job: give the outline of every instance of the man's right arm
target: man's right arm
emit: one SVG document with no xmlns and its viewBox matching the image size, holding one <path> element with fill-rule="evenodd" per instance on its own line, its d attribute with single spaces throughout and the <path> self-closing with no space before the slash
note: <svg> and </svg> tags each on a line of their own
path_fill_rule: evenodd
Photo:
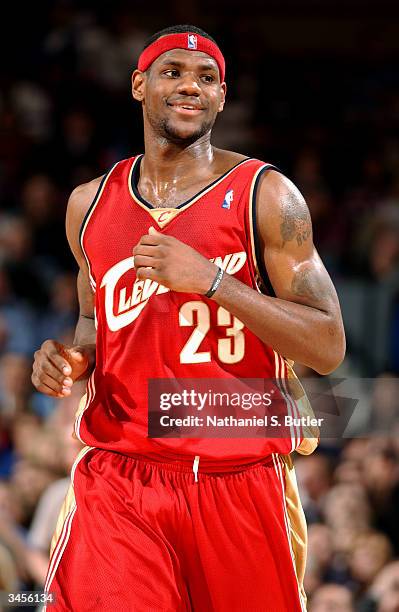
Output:
<svg viewBox="0 0 399 612">
<path fill-rule="evenodd" d="M 102 178 L 102 176 L 88 183 L 77 187 L 72 193 L 69 199 L 66 218 L 66 233 L 71 250 L 79 266 L 77 285 L 79 304 L 79 318 L 76 328 L 73 345 L 69 346 L 62 344 L 55 340 L 46 340 L 35 354 L 33 367 L 32 382 L 37 390 L 48 395 L 61 398 L 70 395 L 72 386 L 75 381 L 87 377 L 93 369 L 95 362 L 95 350 L 96 336 L 94 312 L 94 296 L 90 284 L 88 267 L 80 245 L 79 238 L 80 229 L 84 218 L 96 194 Z"/>
</svg>

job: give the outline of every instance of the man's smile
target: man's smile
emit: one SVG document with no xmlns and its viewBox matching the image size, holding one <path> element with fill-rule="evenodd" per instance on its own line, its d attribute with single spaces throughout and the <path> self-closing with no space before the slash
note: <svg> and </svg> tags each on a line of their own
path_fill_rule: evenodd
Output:
<svg viewBox="0 0 399 612">
<path fill-rule="evenodd" d="M 201 113 L 205 109 L 199 104 L 190 102 L 186 102 L 180 101 L 182 102 L 169 102 L 166 104 L 176 112 L 180 114 L 191 116 L 196 115 Z"/>
</svg>

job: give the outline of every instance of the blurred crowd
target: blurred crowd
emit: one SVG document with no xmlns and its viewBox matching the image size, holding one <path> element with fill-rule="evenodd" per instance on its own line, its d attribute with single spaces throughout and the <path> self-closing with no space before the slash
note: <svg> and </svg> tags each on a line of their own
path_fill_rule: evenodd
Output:
<svg viewBox="0 0 399 612">
<path fill-rule="evenodd" d="M 397 519 L 397 510 L 399 502 L 399 471 L 398 467 L 399 449 L 397 436 L 384 436 L 349 440 L 338 449 L 321 447 L 320 451 L 309 457 L 298 457 L 295 462 L 299 487 L 308 525 L 308 555 L 305 586 L 309 601 L 309 612 L 397 612 L 399 608 L 399 527 Z"/>
<path fill-rule="evenodd" d="M 227 59 L 228 103 L 216 126 L 214 144 L 272 162 L 297 183 L 307 199 L 313 219 L 316 245 L 341 294 L 348 339 L 348 357 L 343 368 L 344 375 L 376 377 L 373 412 L 378 421 L 379 410 L 389 405 L 392 431 L 362 438 L 328 441 L 312 457 L 296 458 L 298 480 L 309 527 L 309 551 L 306 581 L 310 612 L 399 612 L 399 528 L 396 513 L 399 506 L 399 453 L 396 385 L 381 386 L 381 377 L 396 380 L 399 369 L 399 81 L 396 58 L 384 46 L 383 37 L 360 39 L 362 53 L 347 57 L 273 52 L 256 19 L 229 21 L 202 19 L 196 22 L 219 41 Z M 49 548 L 56 517 L 68 485 L 70 468 L 80 445 L 71 435 L 73 418 L 84 387 L 79 384 L 69 398 L 57 401 L 34 392 L 30 380 L 33 353 L 47 337 L 71 344 L 77 315 L 76 268 L 65 239 L 64 220 L 68 195 L 75 186 L 104 173 L 115 161 L 143 150 L 140 108 L 131 100 L 129 78 L 145 40 L 153 31 L 177 22 L 173 16 L 159 23 L 153 15 L 140 20 L 130 6 L 116 4 L 111 11 L 90 9 L 83 2 L 43 2 L 38 29 L 21 23 L 25 44 L 24 53 L 16 52 L 0 78 L 0 590 L 43 587 Z M 378 353 L 372 338 L 378 322 L 383 335 L 383 350 Z"/>
</svg>

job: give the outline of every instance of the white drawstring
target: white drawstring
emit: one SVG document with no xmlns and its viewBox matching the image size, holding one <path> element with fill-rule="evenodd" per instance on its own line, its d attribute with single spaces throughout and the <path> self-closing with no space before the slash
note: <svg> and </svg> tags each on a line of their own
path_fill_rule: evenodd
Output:
<svg viewBox="0 0 399 612">
<path fill-rule="evenodd" d="M 198 470 L 199 466 L 200 456 L 195 456 L 193 463 L 193 471 L 195 478 L 195 482 L 198 482 Z"/>
</svg>

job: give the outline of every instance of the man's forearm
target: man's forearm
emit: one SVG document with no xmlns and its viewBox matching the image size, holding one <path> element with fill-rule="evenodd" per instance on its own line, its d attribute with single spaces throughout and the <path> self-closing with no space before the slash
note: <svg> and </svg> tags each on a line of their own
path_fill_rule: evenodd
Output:
<svg viewBox="0 0 399 612">
<path fill-rule="evenodd" d="M 80 315 L 75 332 L 74 341 L 74 345 L 78 346 L 84 350 L 88 358 L 89 364 L 87 369 L 84 374 L 79 378 L 82 379 L 87 378 L 93 370 L 95 365 L 96 351 L 96 335 L 95 322 L 94 318 L 83 315 Z"/>
<path fill-rule="evenodd" d="M 338 367 L 344 356 L 345 344 L 340 320 L 326 312 L 305 305 L 267 296 L 261 294 L 229 275 L 225 274 L 221 284 L 212 299 L 242 321 L 242 323 L 266 344 L 270 346 L 283 356 L 308 366 L 322 374 L 329 373 Z"/>
</svg>

